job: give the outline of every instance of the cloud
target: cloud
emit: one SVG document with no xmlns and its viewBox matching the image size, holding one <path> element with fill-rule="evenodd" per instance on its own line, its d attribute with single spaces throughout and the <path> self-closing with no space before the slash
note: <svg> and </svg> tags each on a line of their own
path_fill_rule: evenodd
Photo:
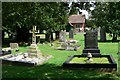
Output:
<svg viewBox="0 0 120 80">
<path fill-rule="evenodd" d="M 87 11 L 85 10 L 81 10 L 82 14 L 85 15 L 86 19 L 90 18 L 89 17 L 89 15 Z"/>
</svg>

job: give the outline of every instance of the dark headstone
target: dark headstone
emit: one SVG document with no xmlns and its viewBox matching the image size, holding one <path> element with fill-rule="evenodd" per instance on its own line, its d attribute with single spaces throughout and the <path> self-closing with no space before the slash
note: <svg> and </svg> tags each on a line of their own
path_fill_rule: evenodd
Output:
<svg viewBox="0 0 120 80">
<path fill-rule="evenodd" d="M 84 34 L 85 41 L 84 42 L 85 46 L 83 50 L 83 55 L 87 55 L 88 52 L 92 53 L 93 56 L 99 56 L 100 54 L 100 50 L 98 48 L 98 39 L 97 41 L 98 36 L 97 31 L 93 30 L 91 31 L 86 32 L 86 34 Z"/>
<path fill-rule="evenodd" d="M 73 39 L 74 37 L 73 30 L 72 28 L 69 32 L 69 38 Z"/>
</svg>

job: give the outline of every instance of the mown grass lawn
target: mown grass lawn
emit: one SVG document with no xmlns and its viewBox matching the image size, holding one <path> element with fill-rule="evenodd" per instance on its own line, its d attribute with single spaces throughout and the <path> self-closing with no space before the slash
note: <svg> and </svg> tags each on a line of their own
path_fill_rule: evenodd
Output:
<svg viewBox="0 0 120 80">
<path fill-rule="evenodd" d="M 23 66 L 13 66 L 3 65 L 2 70 L 2 75 L 4 79 L 7 78 L 15 78 L 11 80 L 14 80 L 16 78 L 18 80 L 24 78 L 28 78 L 34 80 L 38 79 L 42 79 L 59 80 L 74 80 L 78 79 L 81 80 L 85 80 L 92 79 L 90 80 L 96 79 L 98 80 L 98 78 L 102 80 L 104 80 L 106 78 L 110 80 L 119 80 L 120 78 L 120 76 L 115 73 L 104 73 L 93 71 L 86 70 L 82 70 L 64 69 L 62 66 L 63 62 L 67 60 L 69 56 L 76 54 L 81 54 L 84 47 L 84 37 L 82 33 L 80 34 L 75 35 L 75 39 L 78 40 L 78 44 L 82 45 L 81 46 L 79 50 L 75 51 L 69 51 L 59 50 L 55 50 L 53 46 L 52 48 L 48 42 L 48 44 L 40 45 L 39 44 L 39 48 L 43 54 L 51 55 L 54 57 L 50 59 L 42 65 L 33 67 Z M 118 57 L 117 53 L 118 51 L 118 44 L 116 41 L 115 43 L 109 42 L 99 42 L 99 44 L 98 44 L 102 55 L 103 54 L 109 54 L 113 56 L 116 62 L 118 62 Z M 26 52 L 28 47 L 20 47 L 20 51 L 22 52 Z"/>
</svg>

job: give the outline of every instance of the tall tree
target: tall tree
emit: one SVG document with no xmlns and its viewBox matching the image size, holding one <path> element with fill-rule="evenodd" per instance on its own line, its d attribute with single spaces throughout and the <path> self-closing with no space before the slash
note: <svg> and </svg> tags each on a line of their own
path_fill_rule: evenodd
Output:
<svg viewBox="0 0 120 80">
<path fill-rule="evenodd" d="M 105 21 L 107 16 L 106 15 L 107 10 L 106 5 L 108 3 L 96 3 L 96 7 L 94 11 L 92 13 L 93 18 L 95 19 L 95 23 L 97 27 L 100 27 L 100 41 L 106 41 L 106 30 L 105 32 L 106 28 L 105 30 L 106 26 L 106 22 Z"/>
<path fill-rule="evenodd" d="M 104 35 L 104 31 L 105 32 L 113 34 L 113 36 L 112 40 L 115 41 L 117 40 L 117 35 L 119 35 L 120 31 L 120 20 L 119 22 L 120 18 L 120 7 L 119 9 L 120 5 L 120 2 L 110 2 L 112 3 L 108 2 L 110 3 L 97 3 L 96 6 L 95 10 L 93 11 L 93 15 L 92 13 L 94 20 L 95 18 L 96 25 L 101 27 L 102 31 L 101 31 Z"/>
<path fill-rule="evenodd" d="M 19 39 L 16 39 L 21 41 L 21 39 L 24 40 L 28 39 L 27 36 L 28 38 L 28 31 L 33 28 L 31 27 L 34 25 L 38 26 L 39 29 L 43 29 L 47 30 L 47 33 L 50 34 L 55 31 L 59 31 L 60 29 L 64 29 L 65 26 L 67 22 L 67 19 L 65 9 L 63 3 L 56 3 L 58 2 L 50 3 L 35 3 L 31 2 L 25 3 L 19 3 L 15 2 L 17 3 L 11 2 L 13 3 L 3 3 L 3 18 L 2 16 L 3 20 L 3 26 L 5 27 L 12 32 L 16 33 L 16 34 L 18 38 Z M 27 37 L 24 37 L 25 38 L 27 39 L 23 39 L 23 36 L 23 35 Z M 21 34 L 22 31 L 23 34 Z M 48 36 L 50 36 L 49 34 Z"/>
</svg>

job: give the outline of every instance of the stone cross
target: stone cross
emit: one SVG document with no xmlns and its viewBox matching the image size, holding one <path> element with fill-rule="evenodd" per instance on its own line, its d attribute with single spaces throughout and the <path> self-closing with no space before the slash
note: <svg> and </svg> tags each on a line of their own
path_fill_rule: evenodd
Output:
<svg viewBox="0 0 120 80">
<path fill-rule="evenodd" d="M 39 30 L 36 30 L 36 26 L 33 26 L 32 32 L 30 29 L 30 33 L 32 33 L 32 44 L 36 44 L 36 34 L 34 33 L 39 33 Z"/>
</svg>

